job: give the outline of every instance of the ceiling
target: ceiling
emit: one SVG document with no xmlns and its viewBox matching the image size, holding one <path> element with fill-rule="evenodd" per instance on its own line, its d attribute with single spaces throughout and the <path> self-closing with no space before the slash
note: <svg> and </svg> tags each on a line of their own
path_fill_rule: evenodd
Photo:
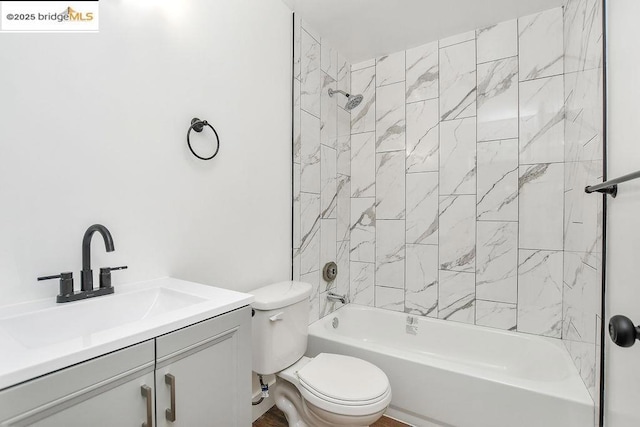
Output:
<svg viewBox="0 0 640 427">
<path fill-rule="evenodd" d="M 565 0 L 283 0 L 292 10 L 299 12 L 303 19 L 334 46 L 353 64 L 367 59 L 417 46 L 432 41 L 555 7 L 562 6 Z"/>
</svg>

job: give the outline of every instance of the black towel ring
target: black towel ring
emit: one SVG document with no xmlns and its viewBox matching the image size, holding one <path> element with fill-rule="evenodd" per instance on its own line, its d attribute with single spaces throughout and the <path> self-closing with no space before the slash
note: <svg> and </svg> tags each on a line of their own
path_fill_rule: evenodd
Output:
<svg viewBox="0 0 640 427">
<path fill-rule="evenodd" d="M 204 160 L 210 160 L 214 158 L 218 153 L 220 146 L 220 142 L 219 137 L 216 131 L 212 125 L 205 120 L 201 120 L 198 118 L 192 118 L 190 126 L 187 133 L 187 140 L 188 146 L 193 155 L 199 159 Z M 190 134 L 192 130 L 193 130 L 199 133 L 202 132 L 205 126 L 208 126 L 213 132 L 215 136 L 216 140 L 216 148 L 214 153 L 209 157 L 203 157 L 197 154 L 193 149 L 191 145 L 190 138 Z"/>
</svg>

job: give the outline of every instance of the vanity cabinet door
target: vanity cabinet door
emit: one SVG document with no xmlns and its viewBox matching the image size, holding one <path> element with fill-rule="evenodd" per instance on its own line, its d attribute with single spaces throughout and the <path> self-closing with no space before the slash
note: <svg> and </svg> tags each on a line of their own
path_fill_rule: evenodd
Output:
<svg viewBox="0 0 640 427">
<path fill-rule="evenodd" d="M 35 427 L 65 427 L 80 426 L 102 427 L 127 426 L 138 427 L 147 421 L 147 404 L 150 404 L 149 411 L 150 416 L 154 417 L 154 386 L 154 376 L 151 372 L 144 375 L 130 380 L 113 388 L 98 393 L 54 414 L 32 424 L 23 424 Z M 148 402 L 146 396 L 141 393 L 141 387 L 148 387 Z M 153 417 L 150 422 L 153 424 Z"/>
<path fill-rule="evenodd" d="M 157 338 L 156 343 L 157 358 L 156 373 L 157 426 L 162 427 L 207 427 L 211 426 L 230 427 L 245 427 L 251 425 L 251 379 L 250 308 L 246 307 Z"/>
<path fill-rule="evenodd" d="M 99 427 L 130 426 L 141 427 L 143 422 L 147 422 L 147 414 L 154 416 L 154 346 L 152 340 L 143 343 L 67 368 L 0 392 L 0 426 L 75 427 Z M 147 387 L 146 393 L 142 393 L 142 387 Z"/>
</svg>

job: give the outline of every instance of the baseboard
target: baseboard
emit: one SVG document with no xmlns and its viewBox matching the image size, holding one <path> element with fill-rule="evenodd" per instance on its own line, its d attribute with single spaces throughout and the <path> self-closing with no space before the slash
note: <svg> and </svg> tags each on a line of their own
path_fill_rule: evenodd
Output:
<svg viewBox="0 0 640 427">
<path fill-rule="evenodd" d="M 431 420 L 418 416 L 415 414 L 397 409 L 392 406 L 390 406 L 387 410 L 384 415 L 397 421 L 402 422 L 411 426 L 432 427 L 454 427 L 437 423 L 433 420 Z"/>
</svg>

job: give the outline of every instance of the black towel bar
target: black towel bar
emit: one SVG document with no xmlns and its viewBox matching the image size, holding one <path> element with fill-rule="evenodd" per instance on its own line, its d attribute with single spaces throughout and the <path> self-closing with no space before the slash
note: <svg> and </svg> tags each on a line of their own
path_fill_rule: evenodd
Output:
<svg viewBox="0 0 640 427">
<path fill-rule="evenodd" d="M 635 172 L 631 173 L 612 180 L 608 180 L 602 183 L 595 185 L 586 187 L 585 190 L 586 193 L 600 192 L 601 193 L 608 194 L 615 198 L 617 195 L 617 185 L 621 183 L 635 179 L 640 178 L 640 170 Z"/>
</svg>

